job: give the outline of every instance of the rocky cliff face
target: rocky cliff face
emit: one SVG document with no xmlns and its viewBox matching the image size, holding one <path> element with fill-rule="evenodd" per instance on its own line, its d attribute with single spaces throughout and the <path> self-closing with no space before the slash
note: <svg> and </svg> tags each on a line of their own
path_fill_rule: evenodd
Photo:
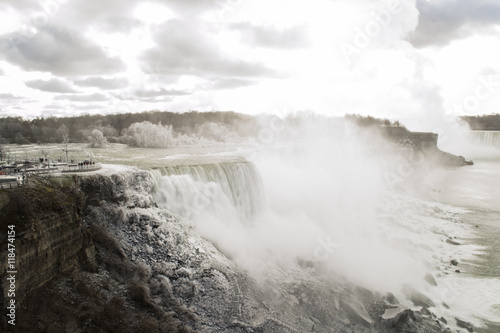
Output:
<svg viewBox="0 0 500 333">
<path fill-rule="evenodd" d="M 19 310 L 29 301 L 28 295 L 34 290 L 43 286 L 54 278 L 59 275 L 78 271 L 82 269 L 95 270 L 96 266 L 94 249 L 89 232 L 82 223 L 83 205 L 83 197 L 73 189 L 55 186 L 47 181 L 33 181 L 30 186 L 0 191 L 0 226 L 2 243 L 0 256 L 2 292 L 1 297 L 2 308 L 4 308 L 9 286 L 6 282 L 7 272 L 7 235 L 8 225 L 15 225 L 16 236 L 14 241 L 16 260 L 16 305 Z M 2 316 L 2 324 L 5 328 L 5 316 Z"/>
</svg>

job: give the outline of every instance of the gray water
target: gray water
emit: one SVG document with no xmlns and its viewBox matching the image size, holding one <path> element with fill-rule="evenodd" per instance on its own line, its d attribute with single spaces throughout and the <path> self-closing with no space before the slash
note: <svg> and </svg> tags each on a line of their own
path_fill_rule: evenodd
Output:
<svg viewBox="0 0 500 333">
<path fill-rule="evenodd" d="M 477 292 L 476 297 L 481 298 L 496 299 L 491 306 L 494 317 L 489 317 L 485 327 L 476 329 L 480 332 L 500 332 L 500 295 L 497 287 L 500 281 L 500 151 L 493 152 L 474 159 L 474 166 L 465 167 L 450 171 L 441 171 L 429 176 L 428 180 L 433 187 L 438 190 L 436 198 L 439 202 L 465 209 L 465 213 L 460 216 L 460 220 L 473 226 L 476 231 L 475 236 L 470 241 L 483 247 L 483 251 L 475 256 L 474 260 L 467 262 L 463 277 L 477 281 Z M 496 134 L 489 134 L 481 133 L 481 138 L 485 140 L 484 144 L 497 144 Z"/>
</svg>

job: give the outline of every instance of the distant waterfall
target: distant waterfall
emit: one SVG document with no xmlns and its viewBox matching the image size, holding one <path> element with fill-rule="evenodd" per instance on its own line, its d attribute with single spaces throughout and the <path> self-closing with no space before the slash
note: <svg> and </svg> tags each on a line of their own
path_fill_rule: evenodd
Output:
<svg viewBox="0 0 500 333">
<path fill-rule="evenodd" d="M 487 146 L 491 146 L 495 147 L 500 148 L 500 131 L 472 131 L 471 134 L 472 138 L 476 140 L 482 145 Z"/>
<path fill-rule="evenodd" d="M 255 166 L 249 162 L 239 162 L 235 163 L 229 163 L 163 167 L 153 171 L 156 181 L 155 191 L 153 195 L 158 205 L 168 209 L 174 213 L 189 218 L 208 212 L 214 216 L 232 219 L 236 218 L 242 221 L 249 221 L 262 209 L 264 202 L 264 193 L 261 178 Z"/>
</svg>

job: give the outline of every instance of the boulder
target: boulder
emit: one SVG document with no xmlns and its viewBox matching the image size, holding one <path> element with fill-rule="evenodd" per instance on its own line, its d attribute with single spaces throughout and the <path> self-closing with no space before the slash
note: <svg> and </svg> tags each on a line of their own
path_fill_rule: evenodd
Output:
<svg viewBox="0 0 500 333">
<path fill-rule="evenodd" d="M 403 328 L 414 327 L 417 323 L 422 321 L 422 317 L 409 308 L 405 306 L 398 306 L 400 307 L 386 309 L 385 313 L 381 317 L 381 323 L 383 327 L 389 329 L 393 329 L 396 331 L 402 331 Z"/>
<path fill-rule="evenodd" d="M 452 265 L 457 266 L 458 265 L 458 261 L 454 259 L 453 258 L 450 262 Z"/>
<path fill-rule="evenodd" d="M 458 327 L 463 328 L 472 333 L 474 330 L 473 325 L 470 323 L 462 320 L 458 318 L 455 318 Z"/>
<path fill-rule="evenodd" d="M 403 288 L 403 292 L 407 298 L 411 301 L 417 306 L 421 306 L 425 308 L 434 307 L 435 307 L 435 303 L 429 298 L 409 285 L 405 285 Z"/>
<path fill-rule="evenodd" d="M 350 321 L 358 323 L 366 327 L 371 328 L 373 327 L 374 322 L 368 313 L 366 309 L 362 303 L 354 299 L 345 299 L 347 298 L 341 300 L 340 304 L 342 309 L 346 312 L 350 320 Z"/>
<path fill-rule="evenodd" d="M 399 300 L 391 293 L 390 292 L 386 294 L 384 299 L 388 304 L 395 305 L 400 304 Z"/>
</svg>

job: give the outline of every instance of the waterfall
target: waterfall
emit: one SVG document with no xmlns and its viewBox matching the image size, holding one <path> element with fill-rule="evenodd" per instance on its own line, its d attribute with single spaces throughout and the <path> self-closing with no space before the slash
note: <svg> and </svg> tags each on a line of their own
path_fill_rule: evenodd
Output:
<svg viewBox="0 0 500 333">
<path fill-rule="evenodd" d="M 250 221 L 255 215 L 261 211 L 264 204 L 264 193 L 261 178 L 255 166 L 249 162 L 171 166 L 159 168 L 152 171 L 156 181 L 155 191 L 153 195 L 156 202 L 160 207 L 166 208 L 178 215 L 189 218 L 193 218 L 200 214 L 208 213 L 214 216 L 229 219 L 237 219 L 244 222 Z"/>
<path fill-rule="evenodd" d="M 500 148 L 500 131 L 472 131 L 471 134 L 472 138 L 476 140 L 482 145 L 487 146 L 491 146 L 495 147 Z"/>
</svg>

